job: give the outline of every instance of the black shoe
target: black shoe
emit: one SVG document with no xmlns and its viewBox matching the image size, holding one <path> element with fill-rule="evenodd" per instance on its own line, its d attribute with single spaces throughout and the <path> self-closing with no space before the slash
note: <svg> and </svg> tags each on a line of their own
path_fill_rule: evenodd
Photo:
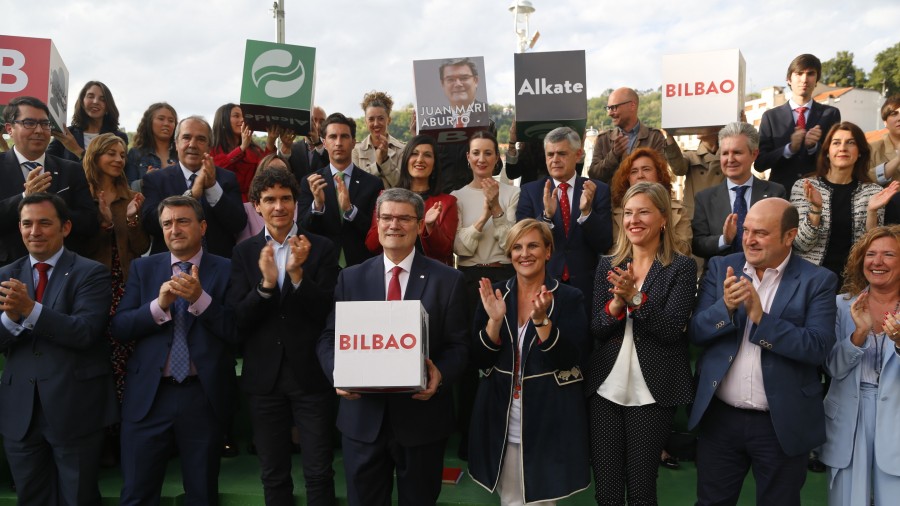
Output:
<svg viewBox="0 0 900 506">
<path fill-rule="evenodd" d="M 660 460 L 660 466 L 665 468 L 675 470 L 680 468 L 680 463 L 673 457 L 669 456 Z"/>
<path fill-rule="evenodd" d="M 826 471 L 826 467 L 817 456 L 811 454 L 808 460 L 808 465 L 807 465 L 809 472 L 822 473 Z"/>
<path fill-rule="evenodd" d="M 239 456 L 239 450 L 236 444 L 233 443 L 233 441 L 227 439 L 223 442 L 222 457 L 227 458 L 233 458 Z"/>
</svg>

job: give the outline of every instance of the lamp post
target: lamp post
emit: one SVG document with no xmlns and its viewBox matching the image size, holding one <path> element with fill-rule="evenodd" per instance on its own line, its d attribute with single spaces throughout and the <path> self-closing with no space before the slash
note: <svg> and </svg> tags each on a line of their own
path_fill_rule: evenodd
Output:
<svg viewBox="0 0 900 506">
<path fill-rule="evenodd" d="M 277 27 L 276 39 L 277 43 L 282 44 L 284 43 L 284 39 L 285 25 L 284 21 L 285 19 L 284 0 L 276 0 L 273 5 L 273 14 L 276 19 Z"/>
<path fill-rule="evenodd" d="M 531 1 L 527 0 L 513 0 L 508 10 L 513 13 L 514 19 L 514 30 L 517 36 L 517 53 L 524 53 L 526 49 L 534 45 L 537 36 L 531 38 L 529 30 L 529 20 L 530 16 L 536 10 Z"/>
</svg>

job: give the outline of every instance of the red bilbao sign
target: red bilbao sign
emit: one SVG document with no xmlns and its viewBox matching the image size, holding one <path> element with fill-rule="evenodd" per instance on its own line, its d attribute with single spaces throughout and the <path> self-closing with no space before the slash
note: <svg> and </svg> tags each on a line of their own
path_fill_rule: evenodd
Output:
<svg viewBox="0 0 900 506">
<path fill-rule="evenodd" d="M 59 131 L 66 122 L 68 83 L 68 72 L 58 52 L 50 39 L 31 38 L 0 35 L 0 108 L 16 97 L 25 95 L 37 97 L 48 105 L 54 130 Z"/>
<path fill-rule="evenodd" d="M 409 350 L 414 349 L 418 341 L 415 335 L 409 333 L 401 335 L 399 338 L 392 334 L 387 335 L 375 333 L 370 335 L 362 334 L 347 335 L 345 334 L 339 336 L 338 343 L 339 350 L 379 350 L 402 349 Z"/>
<path fill-rule="evenodd" d="M 743 105 L 745 74 L 745 62 L 738 49 L 670 55 L 663 56 L 662 117 L 662 127 L 673 135 L 713 133 L 727 123 L 739 120 Z"/>
</svg>

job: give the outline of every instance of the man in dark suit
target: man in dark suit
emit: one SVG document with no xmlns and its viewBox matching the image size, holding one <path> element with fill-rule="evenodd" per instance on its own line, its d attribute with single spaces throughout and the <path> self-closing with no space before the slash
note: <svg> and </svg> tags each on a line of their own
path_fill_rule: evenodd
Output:
<svg viewBox="0 0 900 506">
<path fill-rule="evenodd" d="M 694 254 L 707 260 L 712 257 L 742 251 L 742 221 L 748 209 L 759 200 L 770 197 L 788 198 L 784 187 L 776 183 L 759 179 L 752 175 L 751 168 L 759 153 L 759 135 L 753 127 L 747 123 L 735 122 L 727 125 L 719 131 L 719 142 L 720 166 L 726 178 L 722 183 L 699 192 L 695 198 L 695 207 L 692 222 L 692 250 Z"/>
<path fill-rule="evenodd" d="M 421 197 L 405 189 L 393 188 L 381 193 L 377 202 L 379 240 L 385 254 L 340 272 L 334 301 L 398 300 L 419 300 L 428 314 L 428 380 L 426 389 L 417 393 L 356 394 L 337 389 L 341 399 L 337 425 L 343 435 L 343 450 L 349 505 L 358 506 L 390 504 L 395 471 L 400 504 L 434 505 L 440 493 L 444 450 L 448 436 L 454 430 L 453 401 L 450 387 L 461 377 L 466 366 L 468 351 L 468 335 L 463 278 L 460 272 L 415 252 L 415 243 L 424 215 L 424 203 Z M 318 356 L 326 374 L 333 382 L 335 335 L 335 314 L 333 310 L 318 344 Z"/>
<path fill-rule="evenodd" d="M 820 60 L 812 54 L 803 54 L 796 57 L 788 67 L 786 78 L 793 95 L 787 103 L 764 112 L 759 128 L 760 136 L 760 154 L 755 168 L 759 172 L 771 169 L 769 180 L 780 184 L 790 191 L 795 181 L 816 170 L 816 159 L 820 149 L 820 139 L 824 138 L 833 125 L 841 122 L 840 112 L 837 108 L 819 103 L 812 100 L 813 91 L 822 73 L 822 66 Z"/>
<path fill-rule="evenodd" d="M 207 227 L 201 202 L 192 197 L 174 196 L 164 199 L 159 206 L 159 220 L 169 252 L 133 260 L 124 294 L 112 322 L 112 333 L 118 340 L 135 342 L 134 352 L 128 362 L 122 410 L 122 464 L 123 484 L 121 499 L 122 505 L 158 503 L 167 463 L 175 445 L 180 455 L 186 504 L 217 504 L 219 462 L 222 450 L 223 426 L 231 415 L 234 392 L 234 358 L 230 348 L 236 341 L 231 314 L 225 306 L 230 267 L 229 260 L 204 251 L 200 245 Z"/>
<path fill-rule="evenodd" d="M 372 256 L 365 245 L 365 238 L 369 230 L 376 198 L 384 187 L 380 179 L 353 165 L 351 157 L 355 141 L 356 123 L 339 112 L 329 116 L 319 129 L 330 157 L 330 164 L 300 181 L 301 189 L 298 201 L 300 221 L 303 228 L 332 240 L 340 250 L 339 262 L 341 267 L 359 264 Z"/>
<path fill-rule="evenodd" d="M 325 110 L 316 105 L 311 112 L 311 123 L 309 132 L 304 140 L 283 143 L 280 149 L 282 154 L 288 158 L 290 169 L 298 181 L 305 179 L 310 174 L 328 166 L 329 162 L 329 155 L 319 134 L 319 128 L 326 118 Z"/>
<path fill-rule="evenodd" d="M 292 174 L 281 169 L 263 169 L 253 178 L 248 196 L 265 222 L 265 229 L 256 236 L 239 243 L 233 251 L 229 306 L 234 310 L 236 327 L 242 342 L 244 362 L 241 387 L 247 393 L 266 501 L 267 505 L 293 505 L 290 432 L 292 426 L 299 426 L 307 504 L 333 506 L 335 498 L 332 439 L 335 394 L 317 359 L 316 345 L 333 305 L 333 292 L 338 270 L 338 252 L 331 240 L 301 230 L 293 220 L 299 186 Z"/>
<path fill-rule="evenodd" d="M 544 147 L 550 176 L 522 185 L 516 219 L 533 218 L 545 221 L 553 228 L 554 242 L 553 253 L 547 268 L 549 274 L 580 289 L 584 295 L 589 314 L 592 306 L 594 274 L 599 255 L 607 253 L 612 244 L 612 228 L 609 186 L 602 182 L 577 176 L 575 167 L 583 152 L 579 135 L 569 127 L 559 127 L 549 132 L 544 139 Z"/>
<path fill-rule="evenodd" d="M 205 249 L 215 255 L 230 258 L 236 237 L 245 227 L 247 219 L 236 177 L 232 172 L 216 167 L 209 152 L 211 133 L 210 125 L 200 116 L 191 116 L 180 121 L 174 134 L 180 164 L 152 171 L 143 177 L 143 191 L 145 202 L 142 208 L 142 223 L 153 239 L 151 254 L 166 251 L 166 245 L 157 212 L 158 205 L 165 198 L 175 195 L 189 196 L 201 202 L 206 217 L 207 229 L 204 238 Z"/>
<path fill-rule="evenodd" d="M 65 241 L 67 247 L 76 252 L 84 251 L 83 238 L 93 236 L 99 227 L 96 204 L 92 198 L 82 167 L 78 164 L 45 153 L 51 138 L 48 106 L 36 98 L 23 96 L 12 99 L 4 111 L 5 130 L 16 144 L 0 158 L 0 266 L 10 263 L 26 254 L 26 249 L 19 236 L 17 207 L 24 197 L 39 192 L 47 192 L 59 195 L 68 207 L 72 223 L 72 232 Z"/>
<path fill-rule="evenodd" d="M 698 388 L 689 420 L 689 428 L 700 427 L 697 454 L 697 505 L 736 504 L 747 471 L 752 468 L 756 482 L 757 504 L 800 504 L 800 492 L 806 477 L 808 451 L 826 441 L 822 386 L 817 369 L 835 344 L 836 275 L 790 253 L 799 222 L 798 212 L 786 199 L 762 199 L 750 209 L 745 221 L 744 252 L 712 259 L 701 285 L 695 312 L 688 329 L 691 342 L 705 349 L 697 364 Z"/>
<path fill-rule="evenodd" d="M 3 436 L 6 454 L 17 490 L 19 505 L 100 504 L 100 495 L 97 483 L 104 428 L 117 420 L 116 400 L 114 396 L 109 346 L 104 336 L 111 298 L 109 270 L 100 264 L 84 258 L 63 247 L 64 238 L 73 230 L 69 212 L 61 198 L 54 194 L 36 193 L 19 200 L 20 230 L 28 255 L 0 269 L 0 348 L 6 356 L 0 390 L 0 432 Z"/>
</svg>

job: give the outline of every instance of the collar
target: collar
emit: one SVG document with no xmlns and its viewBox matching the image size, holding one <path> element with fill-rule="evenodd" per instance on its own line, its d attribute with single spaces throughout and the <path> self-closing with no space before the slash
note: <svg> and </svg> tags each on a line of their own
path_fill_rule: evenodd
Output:
<svg viewBox="0 0 900 506">
<path fill-rule="evenodd" d="M 189 262 L 194 265 L 199 266 L 200 264 L 203 253 L 203 249 L 201 247 L 196 254 L 190 258 L 185 261 Z M 174 266 L 178 263 L 184 260 L 182 260 L 176 257 L 170 253 L 170 266 Z"/>
<path fill-rule="evenodd" d="M 192 171 L 188 168 L 179 160 L 179 166 L 183 175 L 183 176 L 186 181 L 190 179 L 191 176 L 195 174 L 200 170 L 202 169 L 197 169 L 197 172 Z"/>
<path fill-rule="evenodd" d="M 557 181 L 556 179 L 552 178 L 551 178 L 555 187 L 557 187 L 562 183 L 567 183 L 569 186 L 569 188 L 575 188 L 575 184 L 577 176 L 577 171 L 576 171 L 571 178 L 565 181 Z"/>
<path fill-rule="evenodd" d="M 368 149 L 372 147 L 371 138 L 371 134 L 369 134 L 359 143 L 362 150 Z M 388 134 L 388 139 L 387 139 L 389 147 L 399 147 L 399 141 L 395 138 L 392 135 Z"/>
<path fill-rule="evenodd" d="M 46 153 L 42 153 L 37 159 L 33 160 L 29 160 L 22 154 L 18 151 L 17 146 L 13 146 L 13 150 L 18 160 L 20 167 L 24 163 L 29 161 L 36 162 L 43 167 L 45 166 Z"/>
<path fill-rule="evenodd" d="M 754 178 L 752 174 L 750 174 L 747 180 L 739 184 L 733 183 L 730 179 L 726 178 L 725 180 L 729 193 L 734 187 L 741 186 L 748 186 L 752 190 Z"/>
<path fill-rule="evenodd" d="M 286 243 L 293 237 L 297 235 L 298 229 L 296 222 L 294 222 L 291 229 L 285 238 L 284 242 L 280 243 L 273 238 L 268 229 L 268 225 L 263 228 L 265 233 L 264 235 L 266 242 L 272 241 L 282 246 Z"/>
<path fill-rule="evenodd" d="M 415 254 L 415 248 L 413 248 L 409 255 L 408 255 L 395 266 L 400 266 L 405 272 L 410 273 L 414 258 Z M 387 274 L 392 270 L 395 265 L 386 255 L 382 255 L 384 266 L 384 273 Z"/>
<path fill-rule="evenodd" d="M 778 278 L 782 277 L 790 260 L 793 252 L 789 251 L 788 254 L 782 262 L 776 268 L 767 268 L 763 277 L 771 271 Z M 752 279 L 756 279 L 756 268 L 746 261 L 742 269 L 744 274 L 748 275 Z M 762 281 L 759 277 L 758 281 Z"/>
<path fill-rule="evenodd" d="M 806 107 L 808 112 L 812 107 L 813 100 L 811 99 L 807 102 L 804 104 L 798 104 L 794 101 L 792 96 L 792 98 L 788 101 L 790 107 L 792 111 L 796 110 L 799 107 Z"/>
<path fill-rule="evenodd" d="M 53 268 L 57 264 L 65 249 L 63 246 L 57 252 L 48 259 L 42 262 L 49 264 Z M 35 264 L 41 262 L 29 254 L 29 258 L 32 269 L 33 269 Z"/>
<path fill-rule="evenodd" d="M 343 170 L 344 174 L 352 179 L 353 170 L 355 166 L 352 162 Z M 331 164 L 329 164 L 329 168 L 331 172 L 332 180 L 339 170 Z"/>
</svg>

